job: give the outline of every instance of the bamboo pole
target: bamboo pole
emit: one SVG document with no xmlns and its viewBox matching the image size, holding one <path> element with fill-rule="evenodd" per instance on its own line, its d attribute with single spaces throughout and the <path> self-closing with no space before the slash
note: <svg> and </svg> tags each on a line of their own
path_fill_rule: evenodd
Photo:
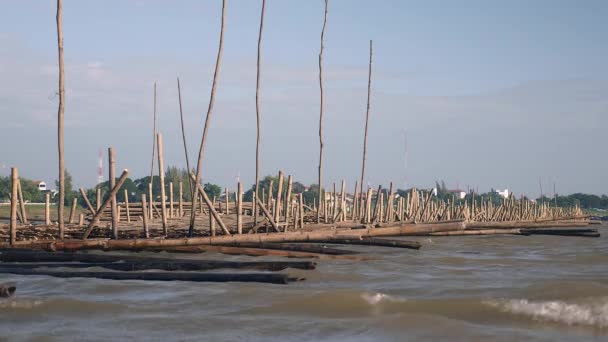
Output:
<svg viewBox="0 0 608 342">
<path fill-rule="evenodd" d="M 180 218 L 184 216 L 183 199 L 183 184 L 181 180 L 179 183 L 179 216 Z M 189 181 L 189 185 L 191 182 L 192 181 Z"/>
<path fill-rule="evenodd" d="M 153 210 L 154 204 L 154 200 L 152 192 L 152 183 L 151 181 L 148 185 L 148 189 L 149 203 L 150 201 L 149 208 L 149 219 L 152 220 L 154 219 Z"/>
<path fill-rule="evenodd" d="M 25 207 L 25 203 L 22 191 L 20 179 L 17 183 L 18 189 L 18 194 L 19 206 L 21 214 L 22 222 L 24 224 L 28 224 L 28 223 L 27 215 Z"/>
<path fill-rule="evenodd" d="M 101 189 L 98 184 L 98 187 L 96 189 L 96 211 L 98 211 L 101 205 Z"/>
<path fill-rule="evenodd" d="M 211 201 L 201 185 L 197 182 L 194 183 L 197 187 L 199 193 L 202 197 L 208 207 L 210 214 L 218 223 L 226 235 L 231 235 L 223 221 L 215 209 L 215 207 Z M 194 178 L 194 175 L 191 175 L 192 178 Z"/>
<path fill-rule="evenodd" d="M 304 216 L 303 199 L 303 195 L 301 192 L 299 195 L 299 215 L 300 225 L 300 229 L 303 229 L 304 225 Z"/>
<path fill-rule="evenodd" d="M 323 122 L 324 100 L 324 96 L 322 66 L 322 62 L 324 46 L 324 38 L 327 20 L 327 16 L 328 0 L 325 0 L 325 9 L 323 26 L 321 34 L 321 40 L 319 58 L 319 76 L 320 98 L 319 132 L 319 154 L 318 177 L 318 200 L 321 204 L 323 190 L 322 181 L 322 173 L 323 151 Z M 320 205 L 317 214 L 317 222 L 320 223 Z M 325 213 L 326 219 L 327 217 L 327 213 Z"/>
<path fill-rule="evenodd" d="M 47 226 L 51 224 L 50 215 L 50 193 L 47 192 L 45 195 L 45 225 L 47 225 Z"/>
<path fill-rule="evenodd" d="M 243 198 L 243 191 L 241 182 L 238 182 L 237 189 L 237 193 L 236 197 L 237 203 L 237 228 L 238 234 L 242 234 L 243 216 L 242 218 L 243 213 L 242 212 L 243 208 L 242 204 Z"/>
<path fill-rule="evenodd" d="M 167 235 L 167 221 L 166 206 L 166 202 L 165 183 L 164 168 L 163 151 L 163 147 L 162 134 L 159 132 L 157 135 L 158 163 L 160 184 L 161 190 L 161 213 L 163 232 L 164 235 Z"/>
<path fill-rule="evenodd" d="M 259 188 L 260 154 L 261 134 L 261 122 L 260 99 L 261 63 L 261 49 L 263 28 L 265 9 L 265 0 L 262 0 L 258 41 L 257 50 L 256 95 L 256 125 L 257 129 L 256 138 L 256 160 L 255 183 L 255 189 L 254 194 L 255 198 L 258 198 Z M 252 201 L 252 207 L 254 219 L 254 225 L 257 224 L 258 214 L 258 209 L 256 201 Z"/>
<path fill-rule="evenodd" d="M 102 213 L 108 206 L 112 201 L 112 199 L 116 194 L 126 179 L 129 173 L 127 169 L 125 169 L 113 188 L 112 186 L 110 193 L 100 208 L 93 217 L 86 230 L 83 235 L 83 239 L 87 239 L 90 234 L 92 230 L 99 222 Z"/>
<path fill-rule="evenodd" d="M 180 112 L 180 117 L 182 136 L 183 141 L 186 164 L 188 174 L 193 171 L 190 168 L 189 157 L 187 147 L 187 142 L 185 132 L 181 94 L 181 89 L 179 77 L 177 78 L 178 94 Z M 188 181 L 188 185 L 190 193 L 191 202 L 193 202 L 195 195 L 195 191 L 191 181 L 190 177 L 187 177 Z M 182 182 L 180 182 L 180 216 L 181 218 L 184 214 L 182 200 Z M 193 230 L 189 228 L 189 236 L 192 237 L 193 235 Z M 194 211 L 194 204 L 192 207 L 192 211 Z"/>
<path fill-rule="evenodd" d="M 69 217 L 69 223 L 71 224 L 75 223 L 75 219 L 77 202 L 77 197 L 73 198 L 72 206 L 71 207 Z"/>
<path fill-rule="evenodd" d="M 58 53 L 59 80 L 58 89 L 59 93 L 58 116 L 58 145 L 59 187 L 59 200 L 58 213 L 59 235 L 60 240 L 64 238 L 64 212 L 65 190 L 65 172 L 64 149 L 64 117 L 65 95 L 64 72 L 63 39 L 62 21 L 63 17 L 62 12 L 62 0 L 57 0 L 57 11 L 56 15 L 57 31 Z"/>
<path fill-rule="evenodd" d="M 83 188 L 79 188 L 80 193 L 84 200 L 87 207 L 91 214 L 92 215 L 96 214 L 95 213 L 95 211 L 88 198 L 84 189 Z"/>
<path fill-rule="evenodd" d="M 368 79 L 367 100 L 366 113 L 366 117 L 364 133 L 363 155 L 362 168 L 360 190 L 362 196 L 363 193 L 363 188 L 365 179 L 365 175 L 367 152 L 367 145 L 368 129 L 370 108 L 371 90 L 372 61 L 372 55 L 373 49 L 372 40 L 370 40 L 369 48 L 369 56 Z"/>
<path fill-rule="evenodd" d="M 285 220 L 286 224 L 285 229 L 286 230 L 289 225 L 290 217 L 292 206 L 292 194 L 293 178 L 290 174 L 288 177 L 288 186 L 285 201 Z"/>
<path fill-rule="evenodd" d="M 277 225 L 272 216 L 265 207 L 263 203 L 257 199 L 256 199 L 258 203 L 257 203 L 259 207 L 270 223 L 275 231 L 280 232 L 280 231 Z"/>
<path fill-rule="evenodd" d="M 229 192 L 227 188 L 225 188 L 225 214 L 228 215 L 229 215 Z"/>
<path fill-rule="evenodd" d="M 282 191 L 284 176 L 283 171 L 279 171 L 278 182 L 277 197 L 276 197 L 274 213 L 274 221 L 278 223 L 280 219 L 281 203 Z"/>
<path fill-rule="evenodd" d="M 154 81 L 154 85 L 153 108 L 153 137 L 152 156 L 151 163 L 150 180 L 150 184 L 153 184 L 154 174 L 154 165 L 156 157 L 157 130 L 156 126 L 157 122 L 157 85 Z M 151 205 L 153 202 L 153 198 L 150 192 L 150 199 Z"/>
<path fill-rule="evenodd" d="M 127 222 L 129 223 L 131 222 L 130 211 L 129 201 L 128 190 L 126 189 L 124 189 L 124 193 L 125 205 Z"/>
<path fill-rule="evenodd" d="M 169 208 L 169 217 L 172 218 L 174 217 L 174 201 L 173 186 L 173 182 L 170 182 L 169 185 L 169 195 L 170 199 Z"/>
<path fill-rule="evenodd" d="M 118 221 L 117 208 L 116 193 L 112 194 L 108 197 L 111 199 L 111 209 L 112 221 L 111 219 L 112 237 L 114 239 L 118 238 Z M 115 172 L 115 156 L 114 151 L 112 147 L 108 148 L 109 170 L 109 187 L 114 188 L 116 183 Z"/>
<path fill-rule="evenodd" d="M 143 226 L 144 234 L 145 238 L 149 238 L 149 234 L 148 217 L 148 212 L 146 206 L 147 208 L 146 194 L 142 194 L 142 214 Z"/>
<path fill-rule="evenodd" d="M 210 99 L 204 126 L 199 152 L 197 164 L 195 181 L 194 182 L 196 187 L 200 186 L 200 182 L 202 175 L 202 165 L 207 135 L 214 104 L 217 85 L 217 80 L 219 76 L 221 62 L 222 58 L 225 21 L 226 4 L 226 0 L 222 0 L 222 11 L 220 35 L 218 51 L 210 97 Z M 190 231 L 194 231 L 196 213 L 192 210 L 190 225 Z M 196 207 L 197 198 L 196 195 L 193 199 L 193 207 Z M 206 195 L 203 191 L 204 198 Z"/>
<path fill-rule="evenodd" d="M 10 244 L 13 245 L 16 241 L 17 217 L 17 207 L 18 187 L 19 177 L 17 168 L 13 167 L 11 170 L 11 207 L 9 235 L 10 235 Z"/>
</svg>

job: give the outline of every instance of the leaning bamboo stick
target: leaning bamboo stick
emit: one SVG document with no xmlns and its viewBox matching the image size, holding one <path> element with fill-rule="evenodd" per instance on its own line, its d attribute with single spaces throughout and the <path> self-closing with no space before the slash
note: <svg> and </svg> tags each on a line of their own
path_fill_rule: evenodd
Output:
<svg viewBox="0 0 608 342">
<path fill-rule="evenodd" d="M 90 213 L 93 215 L 95 214 L 95 211 L 88 198 L 84 189 L 82 188 L 79 189 L 79 190 L 82 197 L 85 202 Z"/>
<path fill-rule="evenodd" d="M 104 202 L 100 208 L 93 217 L 86 230 L 83 235 L 83 239 L 87 239 L 90 234 L 92 230 L 99 222 L 102 212 L 107 208 L 110 203 L 113 196 L 115 196 L 119 189 L 122 185 L 126 179 L 129 173 L 127 169 L 125 169 L 113 188 L 111 188 L 109 195 Z"/>
<path fill-rule="evenodd" d="M 17 183 L 18 189 L 18 198 L 22 221 L 23 224 L 28 224 L 27 214 L 26 211 L 25 207 L 25 203 L 22 191 L 20 179 Z"/>
<path fill-rule="evenodd" d="M 167 225 L 168 227 L 167 220 L 166 207 L 165 178 L 164 171 L 163 148 L 162 133 L 157 133 L 157 140 L 158 158 L 159 176 L 161 191 L 161 213 L 163 232 L 164 235 L 167 235 Z"/>
<path fill-rule="evenodd" d="M 116 191 L 114 194 L 110 194 L 109 197 L 111 201 L 111 205 L 112 219 L 111 223 L 112 233 L 112 238 L 118 238 L 118 219 L 117 210 Z M 115 177 L 115 156 L 114 151 L 112 147 L 108 148 L 109 170 L 109 184 L 110 188 L 114 188 L 116 180 Z"/>
<path fill-rule="evenodd" d="M 18 186 L 19 178 L 18 173 L 18 169 L 14 166 L 11 170 L 11 208 L 9 233 L 10 237 L 10 244 L 13 245 L 16 241 L 17 217 L 17 208 Z"/>
</svg>

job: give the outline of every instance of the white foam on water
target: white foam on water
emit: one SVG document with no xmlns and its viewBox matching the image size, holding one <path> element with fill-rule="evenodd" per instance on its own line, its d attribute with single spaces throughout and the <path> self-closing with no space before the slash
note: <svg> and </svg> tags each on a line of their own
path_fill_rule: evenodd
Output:
<svg viewBox="0 0 608 342">
<path fill-rule="evenodd" d="M 382 293 L 374 293 L 372 294 L 368 293 L 364 293 L 360 296 L 369 304 L 372 305 L 376 305 L 384 301 L 387 302 L 403 302 L 407 300 L 404 298 L 392 296 Z"/>
<path fill-rule="evenodd" d="M 525 299 L 516 299 L 497 301 L 487 301 L 486 304 L 497 307 L 502 311 L 514 314 L 520 314 L 530 316 L 535 320 L 556 322 L 571 325 L 586 325 L 604 328 L 608 328 L 608 298 L 594 298 L 593 301 L 588 301 L 584 303 L 569 303 L 562 301 L 533 301 Z"/>
</svg>

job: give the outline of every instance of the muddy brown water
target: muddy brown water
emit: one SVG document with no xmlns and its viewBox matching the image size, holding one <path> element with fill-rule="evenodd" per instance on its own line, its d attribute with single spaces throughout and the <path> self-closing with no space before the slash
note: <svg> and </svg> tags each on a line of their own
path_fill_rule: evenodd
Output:
<svg viewBox="0 0 608 342">
<path fill-rule="evenodd" d="M 305 276 L 306 281 L 285 286 L 264 284 L 120 281 L 77 278 L 65 279 L 37 276 L 0 275 L 0 282 L 11 282 L 17 285 L 17 294 L 9 299 L 0 299 L 0 340 L 73 341 L 91 340 L 210 341 L 262 340 L 267 341 L 379 341 L 424 340 L 532 340 L 545 341 L 568 340 L 608 340 L 608 227 L 602 226 L 602 238 L 553 237 L 549 236 L 426 237 L 417 239 L 424 244 L 420 251 L 361 246 L 345 247 L 367 252 L 376 259 L 368 261 L 320 261 L 315 271 L 287 270 L 289 274 Z M 248 258 L 210 254 L 177 257 L 234 260 L 252 260 Z"/>
</svg>

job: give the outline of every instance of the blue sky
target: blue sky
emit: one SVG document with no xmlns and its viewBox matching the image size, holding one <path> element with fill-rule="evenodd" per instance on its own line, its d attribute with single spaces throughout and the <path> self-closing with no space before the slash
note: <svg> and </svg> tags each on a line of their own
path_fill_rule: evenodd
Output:
<svg viewBox="0 0 608 342">
<path fill-rule="evenodd" d="M 345 177 L 349 185 L 359 178 L 367 78 L 368 40 L 374 39 L 374 68 L 368 168 L 370 186 L 390 182 L 428 187 L 443 178 L 450 187 L 497 188 L 507 187 L 519 193 L 538 194 L 538 177 L 549 185 L 555 180 L 559 192 L 608 193 L 608 162 L 597 157 L 605 153 L 602 141 L 608 121 L 608 47 L 606 43 L 608 6 L 605 1 L 330 1 L 325 52 L 326 90 L 326 186 Z M 179 133 L 175 76 L 181 76 L 190 150 L 198 149 L 218 42 L 221 1 L 64 1 L 64 19 L 67 95 L 66 118 L 66 164 L 78 185 L 90 186 L 95 182 L 97 152 L 111 145 L 117 149 L 119 167 L 129 168 L 135 178 L 149 173 L 153 82 L 159 82 L 159 125 L 165 139 L 166 164 L 184 165 Z M 263 123 L 262 172 L 275 173 L 281 168 L 306 184 L 316 180 L 318 103 L 317 62 L 324 1 L 268 0 L 263 45 Z M 0 15 L 0 95 L 1 135 L 6 139 L 27 139 L 25 146 L 0 145 L 0 173 L 6 174 L 9 165 L 19 165 L 22 175 L 51 181 L 56 178 L 56 40 L 55 1 L 15 1 L 7 3 Z M 255 148 L 255 61 L 260 1 L 228 0 L 224 58 L 205 162 L 205 179 L 231 187 L 239 175 L 248 185 L 253 181 Z M 405 169 L 403 133 L 407 129 L 409 150 Z"/>
</svg>

